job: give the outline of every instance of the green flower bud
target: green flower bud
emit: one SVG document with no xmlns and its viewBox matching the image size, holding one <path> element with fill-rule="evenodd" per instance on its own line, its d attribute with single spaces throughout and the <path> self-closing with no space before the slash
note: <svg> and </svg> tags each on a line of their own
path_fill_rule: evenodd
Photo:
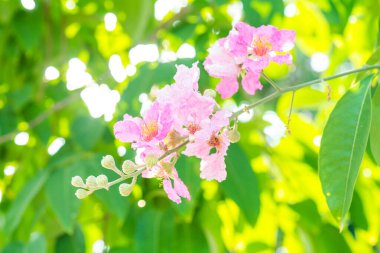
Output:
<svg viewBox="0 0 380 253">
<path fill-rule="evenodd" d="M 129 160 L 127 160 L 123 162 L 122 167 L 122 171 L 126 174 L 128 175 L 129 174 L 133 173 L 136 169 L 136 165 L 133 161 Z"/>
<path fill-rule="evenodd" d="M 96 177 L 96 182 L 98 186 L 103 188 L 108 189 L 108 178 L 104 175 L 100 175 Z"/>
<path fill-rule="evenodd" d="M 80 176 L 74 176 L 73 178 L 72 176 L 71 183 L 74 187 L 87 188 L 87 187 L 83 180 Z"/>
<path fill-rule="evenodd" d="M 209 97 L 214 98 L 216 97 L 216 92 L 214 90 L 210 89 L 207 89 L 204 91 L 204 95 Z"/>
<path fill-rule="evenodd" d="M 119 191 L 122 196 L 129 196 L 131 194 L 133 186 L 132 184 L 124 183 L 123 183 L 119 185 Z"/>
<path fill-rule="evenodd" d="M 95 188 L 99 185 L 97 185 L 97 181 L 95 176 L 89 176 L 86 180 L 86 184 L 91 190 L 91 188 Z"/>
<path fill-rule="evenodd" d="M 101 161 L 101 164 L 104 168 L 112 170 L 114 170 L 116 167 L 114 158 L 110 155 L 106 155 L 106 157 L 105 155 Z"/>
<path fill-rule="evenodd" d="M 91 194 L 91 192 L 83 189 L 77 189 L 77 192 L 76 190 L 75 194 L 78 199 L 82 199 L 86 197 Z"/>
<path fill-rule="evenodd" d="M 152 155 L 148 155 L 144 160 L 145 163 L 147 168 L 149 169 L 156 165 L 158 162 L 158 157 L 155 157 L 157 156 L 150 154 Z"/>
<path fill-rule="evenodd" d="M 235 143 L 239 141 L 240 139 L 240 134 L 236 128 L 234 126 L 234 128 L 229 130 L 227 134 L 228 138 L 229 139 L 231 143 Z"/>
</svg>

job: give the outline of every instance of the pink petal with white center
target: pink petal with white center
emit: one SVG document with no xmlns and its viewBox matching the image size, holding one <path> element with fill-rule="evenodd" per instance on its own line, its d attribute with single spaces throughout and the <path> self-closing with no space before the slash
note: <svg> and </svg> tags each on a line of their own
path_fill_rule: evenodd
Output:
<svg viewBox="0 0 380 253">
<path fill-rule="evenodd" d="M 224 160 L 224 156 L 217 153 L 214 153 L 201 161 L 201 172 L 200 177 L 203 179 L 212 180 L 216 180 L 220 182 L 226 179 L 227 174 L 226 169 L 225 161 Z"/>
<path fill-rule="evenodd" d="M 242 81 L 242 85 L 244 89 L 248 94 L 253 95 L 254 95 L 257 90 L 261 90 L 263 87 L 260 82 L 259 80 L 260 76 L 260 73 L 249 71 L 243 79 Z"/>
<path fill-rule="evenodd" d="M 236 77 L 234 78 L 223 78 L 219 83 L 216 88 L 217 92 L 220 94 L 223 99 L 232 97 L 238 90 L 239 89 L 239 85 L 237 80 Z"/>
</svg>

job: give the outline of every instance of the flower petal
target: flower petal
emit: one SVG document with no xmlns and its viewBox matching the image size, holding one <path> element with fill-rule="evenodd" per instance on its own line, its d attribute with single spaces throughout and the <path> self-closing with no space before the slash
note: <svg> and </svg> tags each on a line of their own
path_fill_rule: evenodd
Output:
<svg viewBox="0 0 380 253">
<path fill-rule="evenodd" d="M 238 91 L 239 87 L 239 86 L 238 82 L 236 78 L 223 78 L 219 83 L 216 88 L 216 89 L 223 99 L 231 97 Z"/>
<path fill-rule="evenodd" d="M 248 94 L 253 95 L 255 94 L 256 90 L 261 90 L 263 87 L 260 82 L 259 80 L 260 76 L 260 73 L 249 71 L 243 79 L 242 81 L 242 85 L 244 89 Z"/>
</svg>

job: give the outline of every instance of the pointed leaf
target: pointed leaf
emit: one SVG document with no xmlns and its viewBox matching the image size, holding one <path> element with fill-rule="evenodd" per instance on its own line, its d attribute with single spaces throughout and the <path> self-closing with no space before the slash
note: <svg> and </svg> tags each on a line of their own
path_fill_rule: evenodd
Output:
<svg viewBox="0 0 380 253">
<path fill-rule="evenodd" d="M 373 77 L 369 76 L 362 80 L 357 90 L 347 92 L 338 102 L 331 114 L 328 120 L 323 133 L 319 157 L 319 174 L 324 194 L 325 194 L 329 208 L 334 217 L 340 222 L 341 230 L 344 223 L 344 218 L 350 207 L 352 199 L 355 184 L 360 166 L 364 153 L 368 138 L 371 118 L 371 107 L 370 84 Z"/>
<path fill-rule="evenodd" d="M 229 147 L 228 153 L 226 157 L 227 173 L 227 179 L 220 184 L 222 188 L 228 197 L 235 201 L 243 213 L 248 222 L 254 225 L 258 217 L 260 208 L 260 204 L 258 183 L 255 174 L 250 165 L 250 163 L 244 152 L 237 144 L 234 144 Z"/>
<path fill-rule="evenodd" d="M 6 222 L 5 220 L 4 230 L 6 234 L 10 235 L 13 231 L 18 225 L 26 208 L 35 196 L 39 191 L 45 182 L 49 174 L 49 170 L 45 169 L 36 174 L 28 183 L 27 182 L 22 189 L 18 194 L 16 198 L 13 202 L 6 216 Z"/>
<path fill-rule="evenodd" d="M 377 164 L 380 165 L 380 132 L 378 128 L 379 128 L 380 124 L 380 89 L 378 86 L 377 88 L 374 95 L 372 99 L 372 118 L 370 134 L 370 144 L 372 153 L 375 159 Z"/>
</svg>

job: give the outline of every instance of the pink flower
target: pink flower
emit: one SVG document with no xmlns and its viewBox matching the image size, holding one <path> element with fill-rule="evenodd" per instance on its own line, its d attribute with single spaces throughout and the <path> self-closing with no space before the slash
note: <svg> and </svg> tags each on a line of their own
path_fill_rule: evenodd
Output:
<svg viewBox="0 0 380 253">
<path fill-rule="evenodd" d="M 292 56 L 287 52 L 294 47 L 295 32 L 290 30 L 280 30 L 270 25 L 257 27 L 252 27 L 242 22 L 240 22 L 235 25 L 235 31 L 231 32 L 227 39 L 229 48 L 231 53 L 235 58 L 240 60 L 239 63 L 243 63 L 245 68 L 254 71 L 260 71 L 269 65 L 270 60 L 280 63 L 292 64 Z"/>
<path fill-rule="evenodd" d="M 226 177 L 226 173 L 224 159 L 229 145 L 229 141 L 223 128 L 229 126 L 229 118 L 231 114 L 230 112 L 224 110 L 220 110 L 213 115 L 211 119 L 204 119 L 201 124 L 201 129 L 194 134 L 194 141 L 189 143 L 186 147 L 186 150 L 182 153 L 188 156 L 195 156 L 202 159 L 201 164 L 201 178 L 212 180 L 223 181 Z"/>
<path fill-rule="evenodd" d="M 199 129 L 199 125 L 201 120 L 209 117 L 212 113 L 216 104 L 214 99 L 200 94 L 198 90 L 199 69 L 195 62 L 191 68 L 181 65 L 177 66 L 177 72 L 174 78 L 176 82 L 174 84 L 165 86 L 158 94 L 157 99 L 160 103 L 165 103 L 169 105 L 172 111 L 172 116 L 175 120 L 173 123 L 173 128 L 183 135 L 193 134 Z"/>
<path fill-rule="evenodd" d="M 177 203 L 181 203 L 181 197 L 186 198 L 190 200 L 191 198 L 190 194 L 186 186 L 183 182 L 179 177 L 177 171 L 170 162 L 174 156 L 172 155 L 167 157 L 160 162 L 154 167 L 144 171 L 141 175 L 145 178 L 159 178 L 163 179 L 163 187 L 169 198 L 173 201 Z"/>
<path fill-rule="evenodd" d="M 135 143 L 137 148 L 139 146 L 144 146 L 164 139 L 170 130 L 173 120 L 171 114 L 171 110 L 169 106 L 165 105 L 161 106 L 159 103 L 155 102 L 151 106 L 143 115 L 143 119 L 136 117 L 134 118 L 127 114 L 124 117 L 123 121 L 117 122 L 114 126 L 114 133 L 116 138 L 123 142 Z"/>
<path fill-rule="evenodd" d="M 208 50 L 209 54 L 204 63 L 204 67 L 209 74 L 214 77 L 221 78 L 220 82 L 215 89 L 220 93 L 222 98 L 228 98 L 234 95 L 239 89 L 238 78 L 242 74 L 242 85 L 244 90 L 250 95 L 254 95 L 257 90 L 261 90 L 262 86 L 259 80 L 262 70 L 269 65 L 270 61 L 281 63 L 291 64 L 292 58 L 288 51 L 294 47 L 295 32 L 288 30 L 281 30 L 269 25 L 256 28 L 242 22 L 238 22 L 235 27 L 235 30 L 231 31 L 228 37 L 218 41 Z"/>
</svg>

